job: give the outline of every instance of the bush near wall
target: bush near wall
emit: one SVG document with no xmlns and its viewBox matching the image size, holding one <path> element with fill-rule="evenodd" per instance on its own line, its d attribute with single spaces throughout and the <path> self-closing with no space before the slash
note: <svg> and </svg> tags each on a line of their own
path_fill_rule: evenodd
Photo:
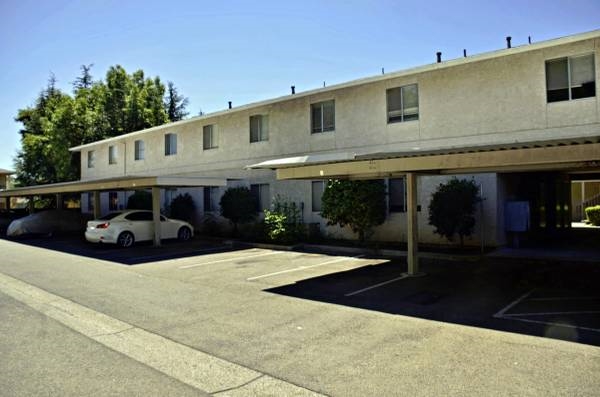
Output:
<svg viewBox="0 0 600 397">
<path fill-rule="evenodd" d="M 587 219 L 589 220 L 591 224 L 596 226 L 600 226 L 600 205 L 596 205 L 598 206 L 588 207 L 585 210 L 585 211 Z"/>
</svg>

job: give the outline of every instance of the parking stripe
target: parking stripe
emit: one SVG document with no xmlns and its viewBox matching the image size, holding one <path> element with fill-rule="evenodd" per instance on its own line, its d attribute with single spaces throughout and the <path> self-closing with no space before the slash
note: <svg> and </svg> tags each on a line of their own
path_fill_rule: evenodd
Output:
<svg viewBox="0 0 600 397">
<path fill-rule="evenodd" d="M 509 310 L 518 304 L 532 294 L 535 290 L 536 289 L 532 289 L 532 290 L 524 294 L 520 297 L 493 315 L 494 318 L 502 318 L 508 310 Z"/>
<path fill-rule="evenodd" d="M 230 258 L 219 260 L 207 262 L 189 265 L 181 266 L 180 265 L 179 269 L 186 269 L 203 266 L 211 264 L 226 262 L 237 260 L 241 260 L 245 259 L 265 256 L 272 255 L 283 254 L 288 252 L 282 251 L 277 251 L 275 252 L 270 252 L 253 255 L 251 255 L 239 257 Z"/>
<path fill-rule="evenodd" d="M 403 274 L 402 276 L 380 283 L 379 283 L 356 291 L 343 295 L 347 297 L 355 295 L 386 285 L 403 279 L 409 277 L 409 275 L 408 274 Z"/>
<path fill-rule="evenodd" d="M 497 318 L 500 318 L 506 320 L 520 321 L 523 322 L 537 324 L 549 325 L 557 327 L 562 327 L 589 331 L 596 332 L 600 332 L 600 329 L 593 328 L 587 327 L 577 326 L 569 324 L 542 321 L 536 320 L 526 319 L 508 316 L 501 316 Z"/>
<path fill-rule="evenodd" d="M 248 281 L 252 281 L 273 276 L 304 270 L 322 266 L 329 264 L 335 263 L 358 258 L 362 257 L 365 255 L 360 255 L 355 257 L 344 257 L 332 260 L 317 264 L 308 266 L 301 266 L 296 268 L 284 270 L 258 276 L 252 277 L 245 279 Z"/>
</svg>

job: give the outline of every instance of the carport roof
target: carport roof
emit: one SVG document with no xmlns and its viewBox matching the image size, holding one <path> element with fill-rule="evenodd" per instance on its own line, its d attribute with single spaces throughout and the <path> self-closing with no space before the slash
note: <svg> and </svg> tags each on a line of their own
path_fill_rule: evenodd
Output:
<svg viewBox="0 0 600 397">
<path fill-rule="evenodd" d="M 90 191 L 115 190 L 131 190 L 155 187 L 189 187 L 212 186 L 226 186 L 226 179 L 219 178 L 197 177 L 159 176 L 125 176 L 119 177 L 102 179 L 86 180 L 16 188 L 8 190 L 0 191 L 0 197 L 6 197 L 70 193 Z"/>
</svg>

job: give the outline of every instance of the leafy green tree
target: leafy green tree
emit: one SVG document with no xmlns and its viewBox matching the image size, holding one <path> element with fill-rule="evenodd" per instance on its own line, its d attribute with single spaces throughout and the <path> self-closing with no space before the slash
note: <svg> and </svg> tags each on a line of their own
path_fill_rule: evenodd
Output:
<svg viewBox="0 0 600 397">
<path fill-rule="evenodd" d="M 429 224 L 435 227 L 434 232 L 452 241 L 455 235 L 458 234 L 460 241 L 460 246 L 464 245 L 464 237 L 470 236 L 473 232 L 475 224 L 475 219 L 474 214 L 476 205 L 481 199 L 479 195 L 479 189 L 474 180 L 452 178 L 451 180 L 444 184 L 441 183 L 433 194 L 429 206 Z"/>
<path fill-rule="evenodd" d="M 186 193 L 184 195 L 180 194 L 173 199 L 169 206 L 168 211 L 171 218 L 177 219 L 184 220 L 188 222 L 192 222 L 196 210 L 196 206 L 194 201 L 190 194 Z"/>
<path fill-rule="evenodd" d="M 238 231 L 238 224 L 249 222 L 255 218 L 257 214 L 256 208 L 257 206 L 256 198 L 247 187 L 229 187 L 224 193 L 220 201 L 220 212 L 222 216 L 230 220 L 234 227 L 234 235 L 237 235 Z"/>
<path fill-rule="evenodd" d="M 150 192 L 143 190 L 137 190 L 128 198 L 127 205 L 127 209 L 152 210 L 152 195 Z"/>
<path fill-rule="evenodd" d="M 168 115 L 168 117 L 171 122 L 178 121 L 183 119 L 189 114 L 186 110 L 188 103 L 188 98 L 185 97 L 179 94 L 178 91 L 173 82 L 169 81 L 167 85 L 167 92 L 164 104 Z"/>
<path fill-rule="evenodd" d="M 379 180 L 329 180 L 322 197 L 322 208 L 321 215 L 328 220 L 326 224 L 331 225 L 338 224 L 342 227 L 349 225 L 353 232 L 358 233 L 360 242 L 364 242 L 372 235 L 374 227 L 383 223 L 386 217 L 385 194 L 385 187 L 383 181 Z"/>
</svg>

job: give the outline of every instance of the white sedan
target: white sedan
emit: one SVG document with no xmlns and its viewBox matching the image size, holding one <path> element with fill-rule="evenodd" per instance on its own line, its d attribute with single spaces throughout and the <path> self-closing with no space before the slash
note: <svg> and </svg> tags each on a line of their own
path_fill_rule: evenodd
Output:
<svg viewBox="0 0 600 397">
<path fill-rule="evenodd" d="M 129 210 L 127 211 L 111 213 L 99 219 L 87 222 L 87 226 L 85 234 L 86 240 L 93 243 L 108 243 L 117 244 L 123 247 L 131 247 L 135 242 L 153 240 L 154 236 L 154 228 L 153 215 L 151 211 L 141 210 Z M 171 239 L 176 238 L 182 241 L 188 241 L 193 235 L 193 228 L 189 223 L 179 220 L 167 218 L 161 215 L 161 239 Z"/>
</svg>

